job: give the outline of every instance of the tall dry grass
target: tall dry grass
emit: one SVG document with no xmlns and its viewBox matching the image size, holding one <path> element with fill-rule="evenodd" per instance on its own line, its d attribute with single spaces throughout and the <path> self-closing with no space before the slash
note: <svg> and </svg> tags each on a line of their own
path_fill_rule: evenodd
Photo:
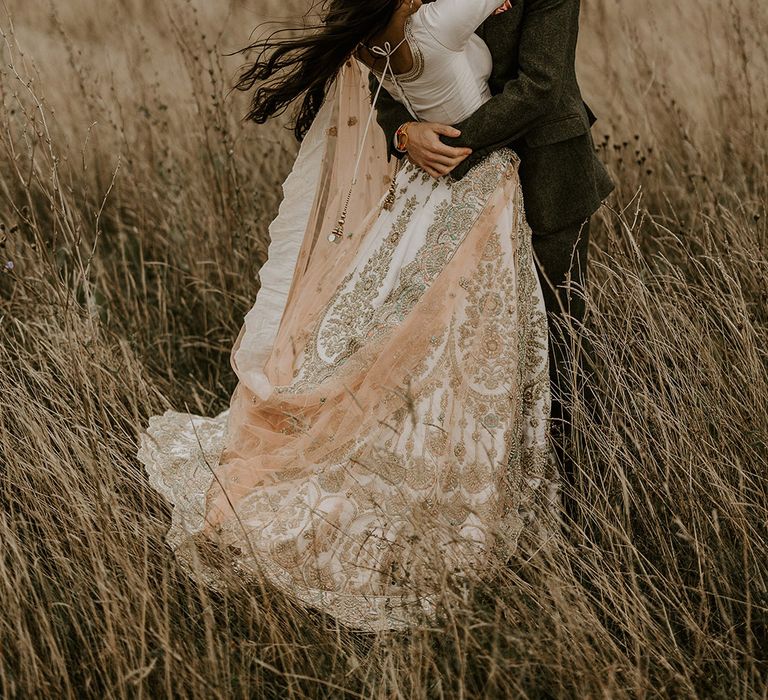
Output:
<svg viewBox="0 0 768 700">
<path fill-rule="evenodd" d="M 149 416 L 170 406 L 207 415 L 226 407 L 234 380 L 227 357 L 256 291 L 256 273 L 266 254 L 266 229 L 296 147 L 281 126 L 242 126 L 243 96 L 226 96 L 238 62 L 222 54 L 247 43 L 248 30 L 263 17 L 291 12 L 284 4 L 70 0 L 67 4 L 15 0 L 2 17 L 3 57 L 0 75 L 0 252 L 0 515 L 0 691 L 4 697 L 50 697 L 683 698 L 766 698 L 768 639 L 768 457 L 768 269 L 766 221 L 768 134 L 766 81 L 768 9 L 756 0 L 620 3 L 613 0 L 584 0 L 580 68 L 585 94 L 601 117 L 594 134 L 620 188 L 595 221 L 585 334 L 593 353 L 574 404 L 583 534 L 561 550 L 514 562 L 504 574 L 449 601 L 436 628 L 376 639 L 350 634 L 266 591 L 235 587 L 227 596 L 213 596 L 180 573 L 162 540 L 169 516 L 135 460 L 136 434 Z M 589 391 L 597 408 L 581 406 Z"/>
</svg>

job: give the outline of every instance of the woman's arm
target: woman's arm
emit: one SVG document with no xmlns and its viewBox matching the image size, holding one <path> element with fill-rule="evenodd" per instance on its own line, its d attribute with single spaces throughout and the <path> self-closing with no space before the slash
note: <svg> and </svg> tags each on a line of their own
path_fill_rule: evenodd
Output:
<svg viewBox="0 0 768 700">
<path fill-rule="evenodd" d="M 437 41 L 446 48 L 453 51 L 459 51 L 463 49 L 469 39 L 483 22 L 503 6 L 503 0 L 436 0 L 431 3 L 423 6 L 420 10 L 425 27 L 433 37 Z"/>
</svg>

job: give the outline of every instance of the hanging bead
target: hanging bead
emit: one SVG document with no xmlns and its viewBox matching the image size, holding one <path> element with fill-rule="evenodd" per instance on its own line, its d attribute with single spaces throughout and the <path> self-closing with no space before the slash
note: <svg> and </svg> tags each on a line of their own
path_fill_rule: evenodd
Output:
<svg viewBox="0 0 768 700">
<path fill-rule="evenodd" d="M 343 236 L 344 222 L 343 216 L 339 221 L 336 227 L 331 232 L 328 237 L 329 242 L 334 243 L 338 243 Z"/>
<path fill-rule="evenodd" d="M 336 226 L 328 236 L 329 243 L 337 243 L 343 238 L 344 230 L 347 214 L 352 192 L 352 188 L 351 186 L 349 192 L 346 198 L 345 204 Z"/>
<path fill-rule="evenodd" d="M 334 243 L 338 243 L 343 236 L 344 226 L 346 215 L 346 211 L 344 211 L 341 216 L 336 226 L 329 235 L 328 238 L 329 242 Z"/>
</svg>

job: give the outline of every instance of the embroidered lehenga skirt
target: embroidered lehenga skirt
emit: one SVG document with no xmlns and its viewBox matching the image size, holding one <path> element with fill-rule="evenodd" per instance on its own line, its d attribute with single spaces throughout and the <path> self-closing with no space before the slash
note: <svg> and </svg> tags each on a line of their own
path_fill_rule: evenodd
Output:
<svg viewBox="0 0 768 700">
<path fill-rule="evenodd" d="M 201 542 L 227 552 L 237 570 L 254 574 L 302 604 L 328 612 L 345 625 L 367 630 L 404 628 L 433 613 L 446 576 L 481 575 L 513 552 L 521 535 L 551 501 L 554 484 L 548 445 L 549 396 L 546 317 L 522 203 L 516 154 L 503 148 L 475 166 L 462 180 L 434 179 L 410 163 L 394 174 L 385 154 L 383 137 L 370 139 L 342 240 L 333 243 L 326 238 L 339 214 L 368 100 L 364 75 L 352 64 L 346 68 L 305 139 L 292 172 L 284 185 L 284 202 L 272 226 L 269 259 L 260 273 L 261 287 L 231 352 L 231 363 L 239 381 L 226 410 L 212 418 L 170 411 L 151 419 L 138 452 L 153 485 L 172 505 L 172 522 L 166 540 L 188 572 L 213 587 L 221 586 L 220 572 L 199 555 Z"/>
</svg>

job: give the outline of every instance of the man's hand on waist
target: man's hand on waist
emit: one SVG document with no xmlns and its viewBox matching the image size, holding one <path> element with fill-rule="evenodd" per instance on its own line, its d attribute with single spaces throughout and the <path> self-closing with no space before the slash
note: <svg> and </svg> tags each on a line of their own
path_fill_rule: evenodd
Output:
<svg viewBox="0 0 768 700">
<path fill-rule="evenodd" d="M 465 160 L 472 152 L 470 148 L 448 146 L 441 141 L 440 136 L 457 137 L 462 133 L 454 127 L 437 123 L 425 122 L 413 122 L 408 125 L 407 134 L 408 138 L 406 150 L 409 160 L 424 170 L 430 175 L 435 178 L 449 174 L 454 168 Z"/>
</svg>

